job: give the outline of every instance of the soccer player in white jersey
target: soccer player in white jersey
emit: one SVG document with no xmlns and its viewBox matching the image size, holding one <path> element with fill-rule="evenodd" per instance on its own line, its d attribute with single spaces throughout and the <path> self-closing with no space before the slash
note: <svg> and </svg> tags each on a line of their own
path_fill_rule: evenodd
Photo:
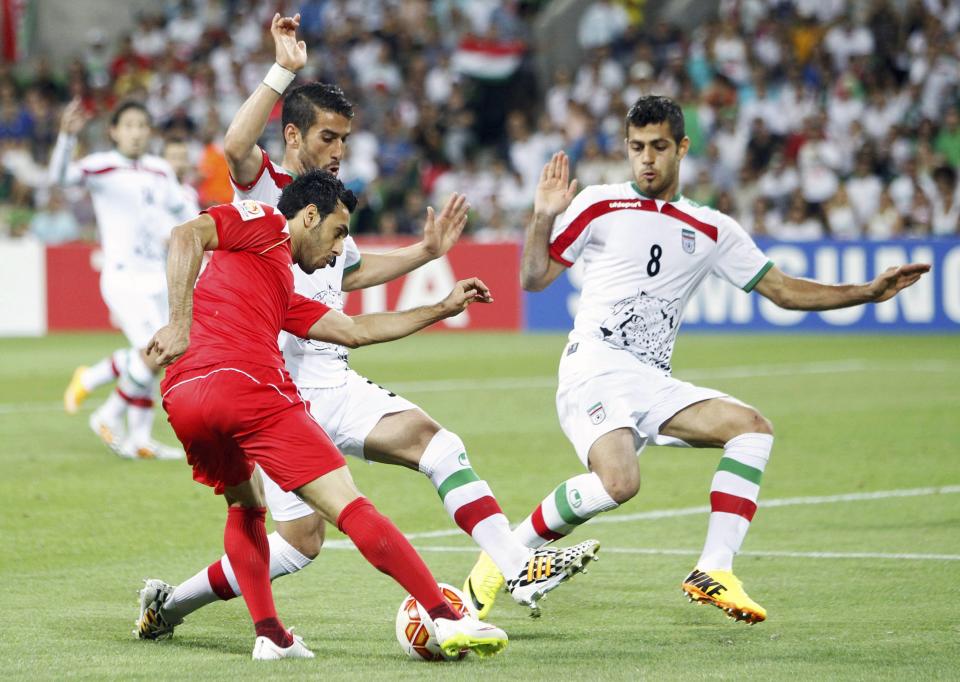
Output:
<svg viewBox="0 0 960 682">
<path fill-rule="evenodd" d="M 930 267 L 917 263 L 889 269 L 863 285 L 829 285 L 788 276 L 767 259 L 733 218 L 687 200 L 679 192 L 679 166 L 689 147 L 681 109 L 668 97 L 640 97 L 625 119 L 626 143 L 633 181 L 591 186 L 576 194 L 576 181 L 569 181 L 569 159 L 559 151 L 544 168 L 536 191 L 534 217 L 526 231 L 521 270 L 521 284 L 528 291 L 541 291 L 576 261 L 583 263 L 583 284 L 578 312 L 560 361 L 556 404 L 561 426 L 588 472 L 567 480 L 550 493 L 518 527 L 514 533 L 529 547 L 539 547 L 563 537 L 595 515 L 616 508 L 637 494 L 640 483 L 638 452 L 647 444 L 724 448 L 710 491 L 711 510 L 704 551 L 681 587 L 692 600 L 716 605 L 734 619 L 754 623 L 766 619 L 766 610 L 747 596 L 731 567 L 756 510 L 760 481 L 774 442 L 771 423 L 756 410 L 719 391 L 703 388 L 671 377 L 671 355 L 686 302 L 710 272 L 747 292 L 754 290 L 781 307 L 800 310 L 825 310 L 887 300 L 919 279 Z M 496 584 L 496 570 L 482 554 L 469 578 L 484 584 Z M 496 592 L 491 591 L 480 613 L 485 615 Z"/>
<path fill-rule="evenodd" d="M 493 559 L 501 572 L 510 577 L 506 584 L 514 599 L 539 615 L 538 599 L 593 559 L 599 545 L 593 539 L 568 548 L 530 550 L 515 537 L 490 488 L 472 469 L 462 441 L 409 401 L 382 388 L 348 368 L 346 347 L 308 342 L 283 334 L 280 340 L 288 370 L 325 431 L 343 453 L 371 461 L 395 464 L 423 472 L 436 488 L 447 512 Z M 282 164 L 275 164 L 256 143 L 278 99 L 306 60 L 306 47 L 294 36 L 299 17 L 281 18 L 277 15 L 272 24 L 277 63 L 238 112 L 226 134 L 224 147 L 238 197 L 275 205 L 281 191 L 298 174 L 317 167 L 337 173 L 351 129 L 352 106 L 338 87 L 314 82 L 294 89 L 284 100 L 282 115 L 285 149 Z M 341 310 L 344 291 L 377 285 L 403 275 L 448 252 L 465 226 L 468 206 L 463 197 L 453 196 L 437 217 L 429 208 L 422 240 L 415 245 L 380 254 L 360 253 L 351 237 L 345 239 L 344 253 L 333 265 L 308 275 L 294 267 L 296 292 Z M 141 593 L 141 612 L 137 630 L 140 638 L 152 639 L 169 635 L 186 615 L 208 603 L 240 594 L 229 562 L 225 556 L 174 588 L 159 580 L 149 579 Z M 324 521 L 294 494 L 284 492 L 264 475 L 267 505 L 277 530 L 269 535 L 271 579 L 298 571 L 310 564 L 320 550 L 324 536 Z"/>
<path fill-rule="evenodd" d="M 95 388 L 116 381 L 118 385 L 105 402 L 90 415 L 89 427 L 117 454 L 126 458 L 167 459 L 182 457 L 182 450 L 159 443 L 151 437 L 154 412 L 153 399 L 159 366 L 143 352 L 154 332 L 165 324 L 167 317 L 165 263 L 167 241 L 171 228 L 193 215 L 170 164 L 162 158 L 146 153 L 152 132 L 149 115 L 141 102 L 123 101 L 112 114 L 109 133 L 116 147 L 110 151 L 94 153 L 72 162 L 77 135 L 89 119 L 77 99 L 64 108 L 59 135 L 51 157 L 50 174 L 52 183 L 61 185 L 84 184 L 92 197 L 103 255 L 100 283 L 102 298 L 130 343 L 90 367 L 78 367 L 64 395 L 65 410 L 72 415 Z"/>
</svg>

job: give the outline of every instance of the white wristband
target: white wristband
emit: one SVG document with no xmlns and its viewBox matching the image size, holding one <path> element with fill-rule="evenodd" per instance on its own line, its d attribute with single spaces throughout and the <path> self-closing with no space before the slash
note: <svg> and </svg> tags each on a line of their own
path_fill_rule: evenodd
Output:
<svg viewBox="0 0 960 682">
<path fill-rule="evenodd" d="M 295 73 L 283 67 L 276 63 L 274 63 L 269 70 L 262 82 L 265 85 L 281 95 L 295 78 Z"/>
</svg>

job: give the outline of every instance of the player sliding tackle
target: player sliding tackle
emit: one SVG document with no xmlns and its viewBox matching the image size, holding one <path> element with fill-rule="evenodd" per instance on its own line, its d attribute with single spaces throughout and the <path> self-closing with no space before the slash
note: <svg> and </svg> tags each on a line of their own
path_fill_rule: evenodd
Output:
<svg viewBox="0 0 960 682">
<path fill-rule="evenodd" d="M 507 586 L 513 599 L 539 614 L 538 600 L 593 558 L 599 544 L 591 539 L 569 548 L 529 549 L 515 537 L 489 485 L 474 471 L 464 442 L 407 399 L 386 390 L 349 368 L 347 347 L 307 341 L 284 333 L 280 342 L 287 368 L 310 406 L 311 413 L 342 453 L 367 460 L 403 466 L 427 476 L 450 518 L 490 556 L 500 572 L 508 577 Z M 284 150 L 282 164 L 275 163 L 257 143 L 282 93 L 306 62 L 306 46 L 296 38 L 297 18 L 275 16 L 271 28 L 276 50 L 276 63 L 238 111 L 227 132 L 224 145 L 238 199 L 251 199 L 275 206 L 283 188 L 299 174 L 318 168 L 337 174 L 352 128 L 353 106 L 335 85 L 311 82 L 292 89 L 282 103 Z M 438 214 L 429 208 L 420 242 L 384 253 L 361 253 L 350 236 L 345 237 L 343 251 L 332 265 L 309 274 L 294 266 L 295 289 L 299 294 L 341 309 L 343 292 L 373 286 L 403 275 L 449 252 L 465 226 L 469 206 L 464 197 L 454 194 Z M 167 636 L 189 614 L 207 604 L 237 596 L 241 590 L 227 556 L 198 571 L 175 588 L 158 579 L 149 579 L 141 593 L 140 638 L 151 639 Z M 325 535 L 323 518 L 291 492 L 284 491 L 265 475 L 266 503 L 277 530 L 269 535 L 271 579 L 307 568 L 319 552 Z"/>
<path fill-rule="evenodd" d="M 276 208 L 251 200 L 215 207 L 172 231 L 167 270 L 171 321 L 154 335 L 147 348 L 159 365 L 170 365 L 161 386 L 164 409 L 186 452 L 195 479 L 224 495 L 229 507 L 223 543 L 257 631 L 253 659 L 310 658 L 314 655 L 279 622 L 272 597 L 262 484 L 255 463 L 285 491 L 293 491 L 319 515 L 348 535 L 369 563 L 395 579 L 421 603 L 434 620 L 440 646 L 451 655 L 465 647 L 489 656 L 508 644 L 504 631 L 472 618 L 459 616 L 443 597 L 432 574 L 403 535 L 358 492 L 342 456 L 309 411 L 286 370 L 276 340 L 281 329 L 298 336 L 356 347 L 403 337 L 438 321 L 459 314 L 472 302 L 493 302 L 487 287 L 478 279 L 460 281 L 442 302 L 405 311 L 349 317 L 294 292 L 292 267 L 295 262 L 306 274 L 330 265 L 342 254 L 355 198 L 333 175 L 317 169 L 287 185 Z M 216 251 L 194 290 L 204 250 Z"/>
<path fill-rule="evenodd" d="M 521 284 L 529 291 L 543 290 L 578 259 L 583 263 L 583 284 L 579 309 L 560 362 L 556 405 L 562 427 L 588 472 L 565 481 L 543 500 L 514 532 L 523 543 L 534 548 L 563 537 L 597 514 L 614 509 L 636 495 L 640 487 L 639 451 L 647 444 L 724 448 L 710 491 L 711 511 L 703 553 L 681 587 L 691 600 L 716 605 L 734 619 L 754 623 L 766 619 L 766 611 L 746 594 L 731 568 L 755 513 L 761 481 L 773 444 L 772 424 L 755 409 L 721 392 L 680 381 L 671 377 L 671 355 L 685 304 L 710 272 L 747 292 L 754 290 L 784 309 L 825 310 L 888 300 L 929 271 L 929 264 L 911 264 L 889 269 L 862 285 L 830 285 L 786 275 L 763 255 L 743 229 L 729 216 L 691 202 L 679 193 L 679 166 L 689 147 L 681 109 L 668 97 L 640 97 L 626 117 L 625 142 L 634 181 L 587 187 L 577 195 L 577 180 L 570 181 L 568 157 L 559 151 L 544 168 L 536 192 L 534 217 L 527 229 L 521 269 Z M 467 583 L 495 586 L 500 578 L 487 557 L 481 555 Z M 497 592 L 485 592 L 484 618 Z"/>
</svg>

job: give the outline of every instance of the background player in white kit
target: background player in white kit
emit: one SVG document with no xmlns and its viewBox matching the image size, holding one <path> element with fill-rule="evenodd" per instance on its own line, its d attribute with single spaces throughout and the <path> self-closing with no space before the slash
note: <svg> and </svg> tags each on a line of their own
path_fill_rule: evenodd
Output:
<svg viewBox="0 0 960 682">
<path fill-rule="evenodd" d="M 576 181 L 569 182 L 569 159 L 559 151 L 545 167 L 536 192 L 534 218 L 527 229 L 521 269 L 521 284 L 529 291 L 541 291 L 576 261 L 583 261 L 583 284 L 579 309 L 560 362 L 556 405 L 562 428 L 589 472 L 569 479 L 552 492 L 514 532 L 527 546 L 538 547 L 564 536 L 598 513 L 615 508 L 637 494 L 640 483 L 638 452 L 647 444 L 725 448 L 710 490 L 711 510 L 704 552 L 681 586 L 690 599 L 718 606 L 734 619 L 754 623 L 766 619 L 766 610 L 749 598 L 732 572 L 732 559 L 740 548 L 756 508 L 760 481 L 773 444 L 772 425 L 758 411 L 727 395 L 671 378 L 670 360 L 686 302 L 711 272 L 747 292 L 754 290 L 784 309 L 825 310 L 887 300 L 919 279 L 930 267 L 919 263 L 889 269 L 865 285 L 829 285 L 788 276 L 770 262 L 731 217 L 689 201 L 679 194 L 679 166 L 689 147 L 681 109 L 668 97 L 640 97 L 626 117 L 626 144 L 634 182 L 588 187 L 576 195 Z M 482 555 L 470 576 L 490 583 L 497 572 Z"/>
<path fill-rule="evenodd" d="M 165 266 L 166 246 L 171 228 L 196 214 L 196 204 L 190 205 L 169 163 L 159 157 L 146 153 L 152 132 L 149 115 L 143 104 L 133 101 L 122 102 L 112 114 L 109 132 L 115 146 L 114 150 L 94 153 L 72 163 L 77 134 L 89 119 L 77 99 L 64 108 L 59 136 L 51 157 L 50 176 L 55 185 L 83 184 L 91 194 L 97 221 L 103 258 L 100 282 L 102 297 L 130 344 L 89 367 L 78 367 L 64 395 L 65 410 L 73 415 L 93 389 L 116 380 L 117 388 L 90 417 L 89 426 L 110 448 L 123 457 L 149 459 L 183 457 L 182 450 L 156 442 L 151 436 L 154 413 L 153 401 L 158 367 L 143 351 L 153 334 L 167 322 Z"/>
<path fill-rule="evenodd" d="M 514 598 L 539 614 L 537 600 L 593 559 L 599 545 L 593 539 L 565 549 L 544 548 L 534 553 L 515 538 L 490 488 L 472 469 L 461 438 L 439 425 L 414 404 L 376 385 L 347 367 L 347 348 L 282 336 L 280 340 L 288 370 L 322 427 L 342 452 L 367 460 L 401 465 L 424 473 L 437 489 L 446 510 L 456 523 L 493 557 L 502 572 L 511 578 L 507 586 Z M 299 16 L 285 19 L 276 15 L 271 28 L 276 45 L 277 64 L 239 110 L 227 132 L 224 147 L 238 199 L 253 199 L 275 206 L 283 187 L 301 172 L 319 167 L 337 174 L 351 128 L 352 106 L 338 87 L 314 82 L 294 89 L 284 100 L 282 118 L 285 147 L 282 166 L 277 164 L 256 144 L 278 99 L 306 61 L 306 47 L 294 36 Z M 407 273 L 450 251 L 466 223 L 468 206 L 462 196 L 453 195 L 438 216 L 429 208 L 422 241 L 414 245 L 379 254 L 360 253 L 351 237 L 345 239 L 344 253 L 333 265 L 308 275 L 294 267 L 296 291 L 339 310 L 343 307 L 343 291 L 378 285 Z M 151 639 L 169 635 L 186 615 L 208 603 L 240 594 L 228 560 L 224 557 L 173 589 L 158 579 L 150 579 L 142 591 L 138 636 Z M 269 535 L 271 579 L 301 570 L 317 556 L 324 538 L 324 521 L 294 494 L 284 492 L 264 474 L 267 505 L 278 530 Z"/>
</svg>

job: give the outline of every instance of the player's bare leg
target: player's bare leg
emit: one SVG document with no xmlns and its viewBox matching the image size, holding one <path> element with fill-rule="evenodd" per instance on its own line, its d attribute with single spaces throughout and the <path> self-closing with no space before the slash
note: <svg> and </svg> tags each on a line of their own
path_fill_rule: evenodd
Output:
<svg viewBox="0 0 960 682">
<path fill-rule="evenodd" d="M 582 569 L 593 558 L 600 544 L 591 540 L 572 548 L 552 548 L 532 551 L 515 537 L 489 485 L 477 475 L 471 466 L 462 440 L 455 434 L 445 429 L 418 408 L 383 416 L 364 441 L 364 457 L 373 461 L 394 464 L 421 471 L 435 487 L 448 514 L 482 549 L 481 561 L 492 570 L 466 578 L 465 591 L 482 618 L 486 616 L 498 592 L 505 584 L 515 600 L 531 609 L 531 616 L 539 616 L 538 600 Z"/>
<path fill-rule="evenodd" d="M 739 579 L 732 572 L 733 558 L 740 548 L 755 512 L 761 478 L 769 457 L 773 442 L 772 427 L 769 421 L 753 408 L 731 398 L 717 398 L 694 404 L 677 413 L 661 427 L 661 434 L 678 438 L 692 444 L 708 447 L 724 447 L 724 452 L 711 485 L 711 513 L 704 548 L 695 568 L 682 583 L 682 589 L 692 601 L 713 605 L 725 611 L 729 617 L 752 624 L 765 620 L 767 611 L 746 594 Z"/>
<path fill-rule="evenodd" d="M 299 488 L 295 492 L 326 520 L 336 524 L 339 529 L 349 536 L 362 555 L 377 569 L 390 576 L 412 595 L 427 611 L 436 624 L 441 648 L 451 654 L 462 648 L 469 648 L 482 656 L 495 654 L 507 645 L 507 636 L 503 631 L 471 617 L 460 617 L 444 598 L 432 574 L 414 549 L 391 521 L 377 511 L 372 503 L 359 493 L 347 467 L 342 466 Z"/>
</svg>

